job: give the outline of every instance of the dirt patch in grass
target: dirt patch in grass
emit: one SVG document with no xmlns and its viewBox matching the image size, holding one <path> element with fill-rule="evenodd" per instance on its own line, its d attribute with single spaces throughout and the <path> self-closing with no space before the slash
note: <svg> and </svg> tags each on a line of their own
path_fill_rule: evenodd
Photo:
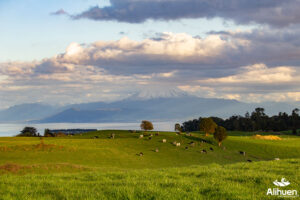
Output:
<svg viewBox="0 0 300 200">
<path fill-rule="evenodd" d="M 64 150 L 65 148 L 64 146 L 60 146 L 52 144 L 48 144 L 40 143 L 39 144 L 33 145 L 21 145 L 13 146 L 9 147 L 5 146 L 0 147 L 0 152 L 20 151 L 45 151 L 60 150 Z"/>
<path fill-rule="evenodd" d="M 16 174 L 20 175 L 29 174 L 39 174 L 60 173 L 73 173 L 85 171 L 92 171 L 95 169 L 79 165 L 71 164 L 67 163 L 49 164 L 44 164 L 24 165 L 12 163 L 6 163 L 8 164 L 0 165 L 0 174 Z"/>
<path fill-rule="evenodd" d="M 14 164 L 11 163 L 7 164 L 0 166 L 0 171 L 5 171 L 13 173 L 16 173 L 22 169 L 22 166 L 21 166 L 17 164 Z"/>
</svg>

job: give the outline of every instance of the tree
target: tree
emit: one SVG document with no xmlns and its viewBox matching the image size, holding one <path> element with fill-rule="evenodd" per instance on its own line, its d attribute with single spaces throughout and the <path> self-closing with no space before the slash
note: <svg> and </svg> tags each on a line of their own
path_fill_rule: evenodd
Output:
<svg viewBox="0 0 300 200">
<path fill-rule="evenodd" d="M 179 123 L 176 123 L 175 126 L 175 131 L 180 133 L 182 130 L 182 129 Z"/>
<path fill-rule="evenodd" d="M 215 131 L 214 136 L 214 137 L 217 141 L 219 146 L 221 146 L 221 144 L 227 137 L 227 133 L 225 128 L 221 126 L 218 126 Z"/>
<path fill-rule="evenodd" d="M 263 108 L 258 107 L 258 109 L 257 107 L 253 113 L 252 111 L 251 117 L 252 121 L 256 122 L 255 123 L 255 130 L 267 130 L 267 124 L 268 116 L 264 113 L 265 109 Z"/>
<path fill-rule="evenodd" d="M 217 124 L 210 118 L 202 118 L 200 121 L 200 131 L 204 131 L 205 132 L 205 136 L 209 136 L 207 135 L 212 134 L 214 133 L 217 126 Z"/>
<path fill-rule="evenodd" d="M 63 137 L 68 136 L 66 134 L 62 132 L 57 132 L 59 133 L 55 133 L 54 136 L 57 137 Z"/>
<path fill-rule="evenodd" d="M 292 133 L 296 135 L 297 134 L 297 130 L 299 127 L 300 121 L 299 110 L 300 109 L 296 108 L 292 111 L 291 119 L 292 129 Z"/>
<path fill-rule="evenodd" d="M 150 121 L 144 120 L 141 122 L 140 128 L 141 126 L 141 129 L 146 131 L 149 130 L 153 130 L 153 125 Z"/>
<path fill-rule="evenodd" d="M 35 137 L 39 136 L 39 133 L 37 133 L 37 129 L 33 127 L 26 127 L 16 136 L 23 137 Z"/>
<path fill-rule="evenodd" d="M 49 129 L 45 129 L 44 132 L 44 137 L 54 137 L 55 136 Z"/>
</svg>

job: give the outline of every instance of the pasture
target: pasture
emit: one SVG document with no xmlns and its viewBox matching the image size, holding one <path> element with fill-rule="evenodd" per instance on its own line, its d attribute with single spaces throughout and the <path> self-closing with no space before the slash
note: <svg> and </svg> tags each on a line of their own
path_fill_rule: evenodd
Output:
<svg viewBox="0 0 300 200">
<path fill-rule="evenodd" d="M 285 176 L 299 192 L 300 175 L 298 167 L 300 163 L 300 137 L 288 135 L 279 135 L 283 140 L 260 140 L 254 139 L 248 134 L 234 132 L 225 141 L 220 149 L 212 136 L 206 137 L 201 133 L 192 133 L 191 137 L 184 134 L 178 135 L 173 132 L 148 132 L 136 132 L 107 130 L 87 133 L 81 135 L 52 138 L 26 138 L 22 137 L 0 138 L 0 199 L 267 199 L 266 193 L 267 187 L 272 187 L 272 182 Z M 148 135 L 140 139 L 140 134 L 153 134 L 150 140 Z M 110 139 L 111 133 L 115 133 L 115 139 Z M 180 146 L 172 145 L 176 141 Z M 280 160 L 273 160 L 280 157 Z M 165 144 L 162 139 L 166 139 Z M 240 153 L 245 151 L 245 155 Z"/>
</svg>

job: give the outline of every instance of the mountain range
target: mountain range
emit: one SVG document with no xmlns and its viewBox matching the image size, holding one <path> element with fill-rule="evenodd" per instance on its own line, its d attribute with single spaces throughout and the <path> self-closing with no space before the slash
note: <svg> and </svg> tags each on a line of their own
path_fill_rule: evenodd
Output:
<svg viewBox="0 0 300 200">
<path fill-rule="evenodd" d="M 275 102 L 253 103 L 245 103 L 234 100 L 211 98 L 201 98 L 185 94 L 160 97 L 147 97 L 138 95 L 134 95 L 126 99 L 109 103 L 105 102 L 96 102 L 90 103 L 74 104 L 63 106 L 52 106 L 45 104 L 37 103 L 17 105 L 0 111 L 0 122 L 5 123 L 29 122 L 40 123 L 90 123 L 113 122 L 138 122 L 142 120 L 163 121 L 177 120 L 179 121 L 201 117 L 210 116 L 215 116 L 225 118 L 235 115 L 243 115 L 247 112 L 251 112 L 257 107 L 264 107 L 268 115 L 278 114 L 278 112 L 285 112 L 290 113 L 295 108 L 300 106 L 300 102 Z"/>
</svg>

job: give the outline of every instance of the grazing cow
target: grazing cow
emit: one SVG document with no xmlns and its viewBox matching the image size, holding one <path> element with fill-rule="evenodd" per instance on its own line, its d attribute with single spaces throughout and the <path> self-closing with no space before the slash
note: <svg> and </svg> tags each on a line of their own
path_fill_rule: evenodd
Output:
<svg viewBox="0 0 300 200">
<path fill-rule="evenodd" d="M 251 162 L 253 161 L 249 159 L 249 160 L 246 161 Z"/>
<path fill-rule="evenodd" d="M 111 135 L 111 139 L 114 139 L 115 137 L 115 133 L 112 133 Z"/>
<path fill-rule="evenodd" d="M 153 134 L 150 134 L 150 137 L 153 137 Z"/>
<path fill-rule="evenodd" d="M 165 139 L 163 139 L 162 142 L 165 143 L 168 141 Z"/>
<path fill-rule="evenodd" d="M 206 153 L 207 155 L 207 151 L 204 149 L 200 152 L 202 153 Z"/>
<path fill-rule="evenodd" d="M 176 145 L 177 147 L 181 145 L 180 143 L 176 143 Z"/>
<path fill-rule="evenodd" d="M 141 153 L 140 151 L 139 156 L 143 156 L 144 155 L 142 151 Z"/>
<path fill-rule="evenodd" d="M 214 150 L 211 146 L 210 149 L 211 151 L 215 151 Z"/>
<path fill-rule="evenodd" d="M 151 140 L 152 138 L 153 137 L 149 137 L 148 140 Z"/>
<path fill-rule="evenodd" d="M 97 136 L 92 137 L 95 139 L 100 138 Z"/>
<path fill-rule="evenodd" d="M 187 151 L 189 147 L 186 146 L 185 148 Z"/>
<path fill-rule="evenodd" d="M 154 136 L 159 136 L 159 132 L 158 132 L 154 134 L 156 135 Z"/>
<path fill-rule="evenodd" d="M 240 154 L 244 156 L 247 154 L 243 151 L 239 151 Z"/>
<path fill-rule="evenodd" d="M 156 147 L 155 152 L 159 152 L 158 147 L 157 149 Z"/>
<path fill-rule="evenodd" d="M 194 143 L 193 141 L 189 143 L 189 145 L 194 147 L 195 145 L 195 141 Z"/>
<path fill-rule="evenodd" d="M 280 158 L 276 158 L 273 160 L 280 160 Z"/>
<path fill-rule="evenodd" d="M 141 135 L 140 134 L 139 138 L 143 138 L 145 136 Z"/>
<path fill-rule="evenodd" d="M 177 142 L 175 140 L 172 144 L 176 146 Z"/>
</svg>

